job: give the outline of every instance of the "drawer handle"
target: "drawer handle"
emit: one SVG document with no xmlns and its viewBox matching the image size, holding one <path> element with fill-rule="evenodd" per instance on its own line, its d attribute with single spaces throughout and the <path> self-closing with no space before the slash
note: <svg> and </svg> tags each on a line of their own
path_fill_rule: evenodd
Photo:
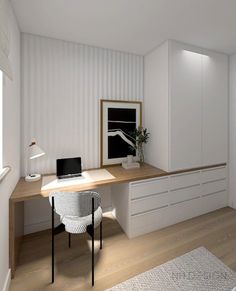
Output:
<svg viewBox="0 0 236 291">
<path fill-rule="evenodd" d="M 210 196 L 216 194 L 221 193 L 219 192 L 223 192 L 227 189 L 222 189 L 224 190 L 215 191 L 215 192 L 202 195 L 202 197 Z"/>
<path fill-rule="evenodd" d="M 186 189 L 196 187 L 196 186 L 200 186 L 200 183 L 196 184 L 195 184 L 187 186 L 176 188 L 171 189 L 170 191 L 173 191 Z"/>
<path fill-rule="evenodd" d="M 196 196 L 198 197 L 194 197 L 189 199 L 187 199 L 177 202 L 169 204 L 172 206 L 172 205 L 176 205 L 181 203 L 193 200 L 200 198 L 200 196 Z"/>
<path fill-rule="evenodd" d="M 134 201 L 143 199 L 148 198 L 153 196 L 157 196 L 163 194 L 168 193 L 168 191 L 163 191 L 163 192 L 152 194 L 150 194 L 148 195 L 135 198 L 131 198 L 131 201 Z"/>
<path fill-rule="evenodd" d="M 148 213 L 161 209 L 168 207 L 168 205 L 164 205 L 162 206 L 148 210 L 136 213 L 131 215 L 131 217 L 133 217 L 147 213 Z"/>
<path fill-rule="evenodd" d="M 223 181 L 227 179 L 225 178 L 221 178 L 217 179 L 209 181 L 204 182 L 201 184 L 207 184 L 219 181 Z"/>
</svg>

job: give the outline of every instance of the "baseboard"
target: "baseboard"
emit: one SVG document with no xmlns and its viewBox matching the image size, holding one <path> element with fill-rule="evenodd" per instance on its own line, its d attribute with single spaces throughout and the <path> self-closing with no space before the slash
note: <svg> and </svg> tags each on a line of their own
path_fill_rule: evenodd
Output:
<svg viewBox="0 0 236 291">
<path fill-rule="evenodd" d="M 26 235 L 32 233 L 38 232 L 43 230 L 50 229 L 51 227 L 51 220 L 46 220 L 48 221 L 42 221 L 37 223 L 26 225 L 24 225 L 24 235 Z M 110 206 L 103 208 L 103 213 L 110 212 L 112 209 L 112 207 Z M 59 218 L 56 218 L 55 220 L 55 224 L 60 223 Z"/>
<path fill-rule="evenodd" d="M 1 291 L 8 291 L 10 287 L 11 277 L 11 269 L 9 269 L 7 273 L 3 288 L 3 290 Z"/>
</svg>

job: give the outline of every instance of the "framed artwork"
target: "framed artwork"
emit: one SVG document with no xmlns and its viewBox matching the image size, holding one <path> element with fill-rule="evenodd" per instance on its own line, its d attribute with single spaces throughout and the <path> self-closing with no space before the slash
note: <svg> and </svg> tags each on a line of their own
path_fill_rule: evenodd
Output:
<svg viewBox="0 0 236 291">
<path fill-rule="evenodd" d="M 111 165 L 116 164 L 120 164 L 126 159 L 127 155 L 131 155 L 136 156 L 136 151 L 131 148 L 135 142 L 130 134 L 137 128 L 141 126 L 142 120 L 142 102 L 123 101 L 105 100 L 101 100 L 101 166 Z"/>
</svg>

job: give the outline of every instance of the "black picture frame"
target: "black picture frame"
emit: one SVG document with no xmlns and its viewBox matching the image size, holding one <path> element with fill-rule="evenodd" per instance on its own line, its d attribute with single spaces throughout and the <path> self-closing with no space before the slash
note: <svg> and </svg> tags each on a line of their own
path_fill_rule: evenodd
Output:
<svg viewBox="0 0 236 291">
<path fill-rule="evenodd" d="M 130 134 L 137 128 L 142 125 L 142 102 L 140 101 L 107 100 L 102 99 L 100 104 L 101 112 L 101 166 L 104 167 L 104 166 L 120 164 L 125 161 L 128 155 L 132 155 L 137 156 L 136 152 L 132 145 L 135 143 Z"/>
</svg>

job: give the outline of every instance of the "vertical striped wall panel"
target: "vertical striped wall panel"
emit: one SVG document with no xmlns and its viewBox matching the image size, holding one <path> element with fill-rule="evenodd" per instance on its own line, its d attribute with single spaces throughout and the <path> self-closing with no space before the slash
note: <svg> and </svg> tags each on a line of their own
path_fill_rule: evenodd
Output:
<svg viewBox="0 0 236 291">
<path fill-rule="evenodd" d="M 84 168 L 98 167 L 100 162 L 100 114 L 99 105 L 100 99 L 126 100 L 143 100 L 143 57 L 132 54 L 98 48 L 27 34 L 22 34 L 22 160 L 22 175 L 30 171 L 45 173 L 55 172 L 55 159 L 59 157 L 82 156 Z M 28 167 L 27 147 L 33 137 L 46 152 L 45 156 L 35 160 L 31 160 Z"/>
</svg>

